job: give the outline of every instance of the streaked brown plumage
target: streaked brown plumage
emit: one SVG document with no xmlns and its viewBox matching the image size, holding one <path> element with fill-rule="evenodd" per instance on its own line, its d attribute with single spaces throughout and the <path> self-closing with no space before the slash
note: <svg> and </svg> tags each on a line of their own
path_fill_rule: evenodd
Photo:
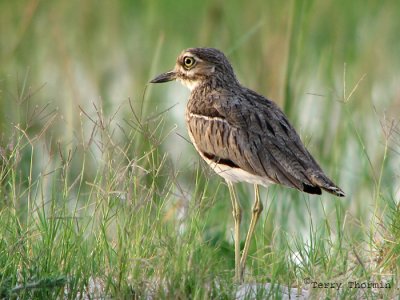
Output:
<svg viewBox="0 0 400 300">
<path fill-rule="evenodd" d="M 235 225 L 235 232 L 239 228 L 241 212 L 234 193 L 231 182 L 245 181 L 256 185 L 260 184 L 266 186 L 272 183 L 278 183 L 311 194 L 321 194 L 321 189 L 340 197 L 344 196 L 344 192 L 331 181 L 324 173 L 318 164 L 304 146 L 295 130 L 290 124 L 285 115 L 275 103 L 240 84 L 235 75 L 232 67 L 223 53 L 216 49 L 210 48 L 191 48 L 183 51 L 177 60 L 174 70 L 160 75 L 150 82 L 155 83 L 164 82 L 177 79 L 192 90 L 186 109 L 186 121 L 190 137 L 197 151 L 215 171 L 227 181 L 230 188 L 234 213 Z M 259 190 L 256 190 L 255 205 L 253 209 L 253 217 L 247 238 L 240 265 L 236 269 L 236 278 L 241 282 L 248 248 L 252 232 L 262 209 L 261 203 L 257 198 Z M 237 232 L 235 239 L 240 238 Z M 236 261 L 238 253 L 235 249 Z M 239 241 L 235 241 L 236 248 Z"/>
</svg>

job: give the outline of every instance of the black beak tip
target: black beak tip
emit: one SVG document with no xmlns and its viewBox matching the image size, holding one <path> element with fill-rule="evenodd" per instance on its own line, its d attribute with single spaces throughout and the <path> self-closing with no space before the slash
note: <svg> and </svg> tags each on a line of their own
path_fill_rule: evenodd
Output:
<svg viewBox="0 0 400 300">
<path fill-rule="evenodd" d="M 161 83 L 171 81 L 176 79 L 176 73 L 174 71 L 170 71 L 159 75 L 150 81 L 150 83 Z"/>
<path fill-rule="evenodd" d="M 156 77 L 149 82 L 151 83 L 160 83 L 161 82 L 159 78 L 161 76 L 158 76 Z"/>
</svg>

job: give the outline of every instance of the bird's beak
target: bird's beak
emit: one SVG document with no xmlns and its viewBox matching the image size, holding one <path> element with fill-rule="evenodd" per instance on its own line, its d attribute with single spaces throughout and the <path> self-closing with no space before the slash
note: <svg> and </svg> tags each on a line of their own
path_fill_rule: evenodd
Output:
<svg viewBox="0 0 400 300">
<path fill-rule="evenodd" d="M 149 82 L 152 83 L 161 83 L 171 81 L 176 79 L 176 72 L 174 71 L 168 71 L 170 72 L 163 73 L 159 75 Z"/>
</svg>

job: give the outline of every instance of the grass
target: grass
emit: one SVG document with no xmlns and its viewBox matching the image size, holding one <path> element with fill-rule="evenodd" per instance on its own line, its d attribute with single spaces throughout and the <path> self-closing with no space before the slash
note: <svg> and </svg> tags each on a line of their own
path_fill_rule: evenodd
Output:
<svg viewBox="0 0 400 300">
<path fill-rule="evenodd" d="M 0 130 L 0 298 L 122 298 L 233 299 L 238 289 L 232 282 L 234 265 L 232 222 L 229 194 L 224 182 L 201 161 L 188 141 L 182 118 L 187 93 L 179 85 L 145 86 L 151 77 L 172 67 L 176 56 L 183 48 L 199 45 L 215 46 L 228 53 L 240 80 L 246 85 L 275 100 L 285 111 L 311 152 L 348 195 L 344 200 L 329 195 L 311 196 L 277 186 L 262 190 L 264 210 L 251 247 L 246 278 L 247 283 L 271 283 L 269 294 L 261 287 L 247 297 L 281 297 L 281 285 L 306 290 L 313 298 L 393 298 L 399 294 L 400 238 L 399 174 L 400 138 L 397 78 L 400 65 L 398 31 L 395 14 L 399 7 L 398 2 L 298 1 L 281 3 L 257 1 L 244 8 L 242 3 L 233 1 L 229 8 L 210 1 L 182 11 L 188 3 L 181 1 L 172 4 L 128 1 L 96 3 L 72 1 L 44 2 L 32 0 L 24 4 L 0 2 Z M 249 224 L 252 186 L 238 184 L 236 188 L 245 212 L 242 230 L 243 237 Z M 350 288 L 349 281 L 372 286 L 363 288 Z M 338 290 L 324 284 L 343 284 Z"/>
</svg>

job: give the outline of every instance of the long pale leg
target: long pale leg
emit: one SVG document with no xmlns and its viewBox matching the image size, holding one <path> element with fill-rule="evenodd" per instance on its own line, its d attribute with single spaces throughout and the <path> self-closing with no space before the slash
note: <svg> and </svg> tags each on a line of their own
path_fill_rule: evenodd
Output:
<svg viewBox="0 0 400 300">
<path fill-rule="evenodd" d="M 234 220 L 234 227 L 235 233 L 234 237 L 235 251 L 235 281 L 237 282 L 241 282 L 240 273 L 240 229 L 241 217 L 242 215 L 240 205 L 237 199 L 232 182 L 228 181 L 226 181 L 229 189 L 231 201 L 232 203 L 232 212 Z"/>
<path fill-rule="evenodd" d="M 259 189 L 258 185 L 255 184 L 254 187 L 255 198 L 253 207 L 252 212 L 252 216 L 247 235 L 240 263 L 240 278 L 239 276 L 240 281 L 242 281 L 244 273 L 246 260 L 252 236 L 260 215 L 263 209 L 263 206 L 260 200 Z"/>
</svg>

